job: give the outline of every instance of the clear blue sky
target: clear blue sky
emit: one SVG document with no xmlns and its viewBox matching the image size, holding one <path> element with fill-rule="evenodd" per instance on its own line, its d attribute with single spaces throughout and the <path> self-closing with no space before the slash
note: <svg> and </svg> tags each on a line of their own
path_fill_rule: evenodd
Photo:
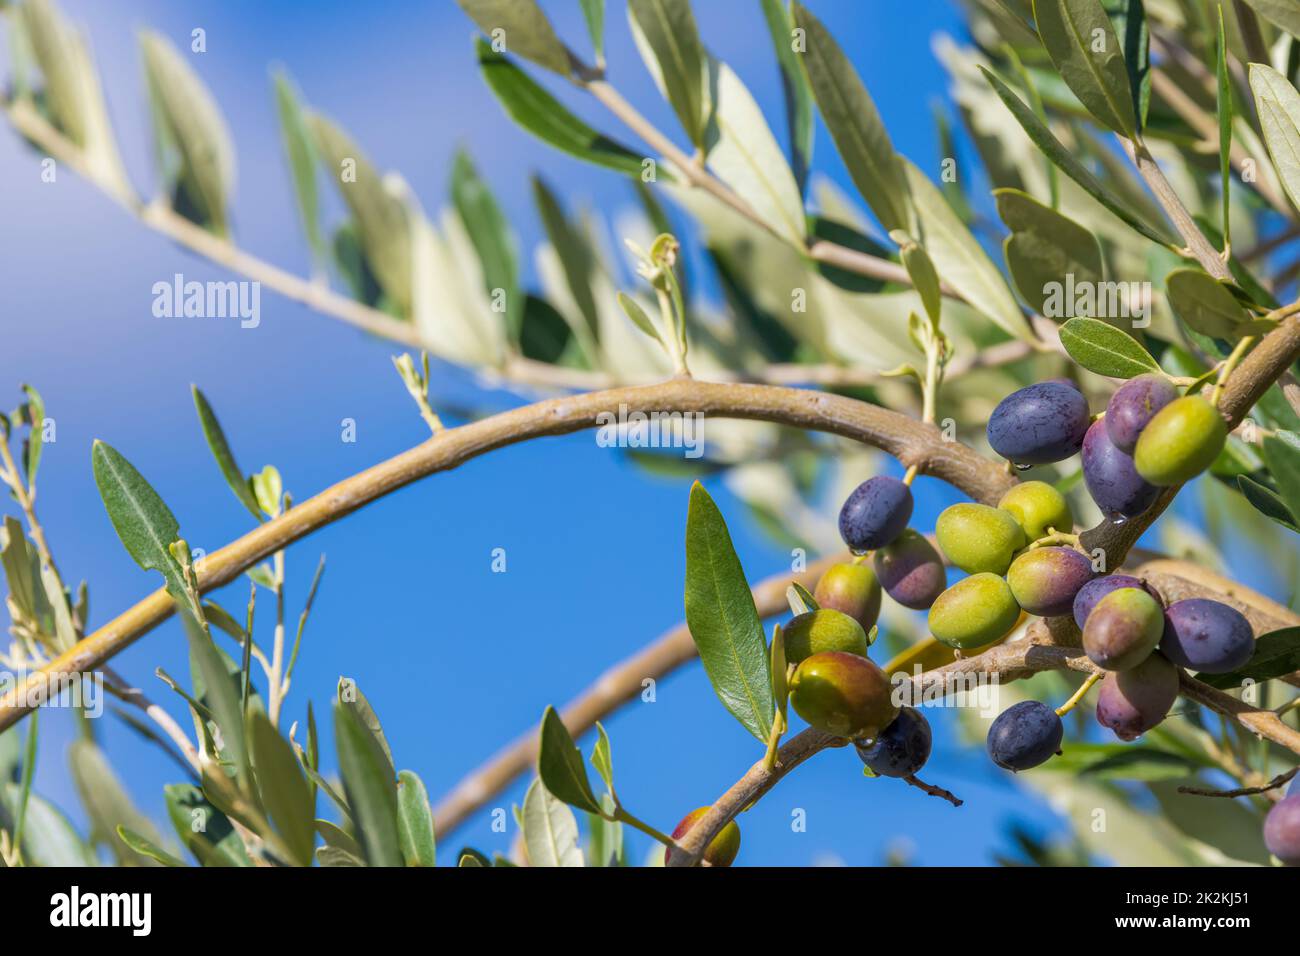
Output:
<svg viewBox="0 0 1300 956">
<path fill-rule="evenodd" d="M 647 476 L 582 434 L 507 449 L 394 495 L 289 549 L 290 607 L 295 614 L 321 551 L 329 561 L 287 712 L 299 720 L 309 696 L 324 714 L 340 673 L 355 677 L 380 713 L 399 763 L 420 773 L 436 799 L 472 767 L 597 674 L 682 618 L 683 536 L 688 485 Z M 191 381 L 206 389 L 246 471 L 274 462 L 298 499 L 422 440 L 426 432 L 390 365 L 395 348 L 264 292 L 261 328 L 241 331 L 234 322 L 154 319 L 151 286 L 177 272 L 202 281 L 226 276 L 147 231 L 68 171 L 42 185 L 37 157 L 6 130 L 0 136 L 5 198 L 0 248 L 5 337 L 0 346 L 0 406 L 16 405 L 21 381 L 39 386 L 58 430 L 42 466 L 39 508 L 66 577 L 90 579 L 93 626 L 131 605 L 159 583 L 128 560 L 101 507 L 88 467 L 91 441 L 103 437 L 130 458 L 169 502 L 192 546 L 214 549 L 248 529 L 249 518 L 225 487 L 200 435 L 189 395 Z M 148 25 L 186 49 L 192 28 L 207 30 L 207 53 L 192 60 L 225 109 L 238 148 L 239 180 L 233 219 L 240 243 L 271 261 L 305 272 L 307 265 L 283 162 L 266 68 L 277 61 L 293 74 L 309 102 L 347 127 L 380 167 L 400 170 L 431 210 L 444 204 L 452 150 L 464 144 L 489 178 L 527 249 L 541 237 L 526 178 L 540 170 L 572 201 L 610 211 L 631 201 L 627 182 L 546 150 L 512 125 L 478 79 L 471 52 L 471 24 L 450 1 L 297 4 L 63 0 L 64 9 L 89 29 L 130 174 L 141 191 L 153 189 L 146 102 L 134 32 Z M 828 753 L 804 766 L 744 819 L 743 863 L 878 862 L 894 839 L 906 838 L 920 863 L 983 864 L 1015 815 L 1050 828 L 1047 808 L 1016 789 L 977 752 L 961 751 L 942 720 L 929 776 L 968 799 L 961 811 L 890 781 L 866 781 L 852 752 Z M 609 719 L 620 793 L 634 811 L 666 830 L 687 810 L 712 800 L 757 757 L 756 744 L 717 703 L 697 665 L 661 683 L 656 704 L 633 704 Z M 812 4 L 852 54 L 902 151 L 926 165 L 937 155 L 928 104 L 943 93 L 944 77 L 929 49 L 932 33 L 960 30 L 955 5 L 937 0 L 910 3 L 815 0 Z M 702 33 L 742 77 L 782 132 L 780 84 L 756 0 L 696 2 Z M 118 723 L 106 719 L 100 731 L 140 806 L 162 819 L 161 786 L 178 778 L 172 764 Z M 179 714 L 153 667 L 186 673 L 183 635 L 174 621 L 149 635 L 119 659 L 119 669 Z M 674 128 L 632 47 L 619 1 L 608 15 L 612 77 L 657 123 Z M 756 579 L 788 565 L 788 555 L 760 535 L 735 501 L 713 482 L 748 572 Z M 63 753 L 72 725 L 61 712 L 46 720 L 38 789 L 70 810 L 75 806 Z M 505 851 L 510 837 L 490 832 L 486 811 L 441 844 Z M 549 2 L 559 30 L 579 43 L 585 37 L 575 2 Z M 830 141 L 821 134 L 816 166 L 848 186 Z M 439 393 L 460 398 L 474 393 L 469 379 L 448 372 Z M 918 522 L 932 521 L 941 499 L 930 486 Z M 507 548 L 509 573 L 491 574 L 491 551 Z M 339 441 L 344 417 L 359 423 L 356 444 Z M 218 596 L 229 607 L 243 606 L 246 584 Z M 792 809 L 807 810 L 807 833 L 790 832 Z M 521 801 L 522 782 L 493 805 Z M 637 860 L 650 846 L 633 834 Z"/>
</svg>

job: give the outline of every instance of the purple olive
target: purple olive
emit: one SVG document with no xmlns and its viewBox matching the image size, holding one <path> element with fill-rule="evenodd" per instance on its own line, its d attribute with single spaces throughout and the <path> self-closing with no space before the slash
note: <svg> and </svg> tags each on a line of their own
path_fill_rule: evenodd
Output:
<svg viewBox="0 0 1300 956">
<path fill-rule="evenodd" d="M 1264 840 L 1268 851 L 1289 867 L 1300 867 L 1300 795 L 1292 794 L 1286 797 L 1269 811 L 1264 824 Z"/>
<path fill-rule="evenodd" d="M 1189 599 L 1176 602 L 1166 610 L 1164 631 L 1160 644 L 1160 651 L 1174 663 L 1194 671 L 1211 674 L 1229 673 L 1245 665 L 1253 655 L 1255 647 L 1253 631 L 1247 619 L 1235 609 L 1223 603 L 1207 599 Z"/>
<path fill-rule="evenodd" d="M 1115 446 L 1110 438 L 1103 418 L 1089 428 L 1083 441 L 1082 452 L 1083 471 L 1086 485 L 1091 496 L 1103 513 L 1112 520 L 1132 518 L 1142 514 L 1151 507 L 1159 493 L 1159 489 L 1145 481 L 1137 472 L 1133 459 Z"/>
<path fill-rule="evenodd" d="M 1161 596 L 1150 584 L 1133 576 L 1121 574 L 1112 574 L 1103 577 L 1095 578 L 1083 586 L 1075 597 L 1073 612 L 1076 623 L 1081 629 L 1085 626 L 1088 616 L 1099 601 L 1112 591 L 1122 588 L 1137 588 L 1145 590 L 1159 601 Z"/>
<path fill-rule="evenodd" d="M 1079 590 L 1094 576 L 1090 559 L 1074 549 L 1065 547 L 1044 547 L 1027 551 L 1014 560 L 1007 573 L 1007 579 L 1017 603 L 1028 613 L 1048 617 L 1070 613 Z"/>
<path fill-rule="evenodd" d="M 942 558 L 926 538 L 914 530 L 905 530 L 891 545 L 876 551 L 873 557 L 873 566 L 881 585 L 894 601 L 913 610 L 928 610 L 947 586 L 946 571 Z"/>
<path fill-rule="evenodd" d="M 1179 689 L 1179 670 L 1159 653 L 1154 653 L 1135 668 L 1119 673 L 1105 675 L 1097 698 L 1096 713 L 1099 722 L 1113 731 L 1120 740 L 1132 741 L 1161 723 L 1176 700 Z"/>
<path fill-rule="evenodd" d="M 849 495 L 842 508 L 839 518 L 839 530 L 844 540 L 851 550 L 860 554 L 887 546 L 905 530 L 913 510 L 913 500 L 910 487 L 899 479 L 887 476 L 876 476 L 864 482 Z"/>
<path fill-rule="evenodd" d="M 1090 413 L 1087 400 L 1077 387 L 1052 381 L 1028 386 L 1009 395 L 996 407 L 988 423 L 987 434 L 990 445 L 1001 456 L 1018 465 L 1048 464 L 1061 461 L 1078 453 L 1090 420 Z"/>
<path fill-rule="evenodd" d="M 1160 410 L 1179 396 L 1178 390 L 1163 376 L 1156 374 L 1138 376 L 1127 381 L 1112 394 L 1104 420 L 1109 437 L 1115 446 L 1129 456 L 1133 455 L 1141 431 Z"/>
</svg>

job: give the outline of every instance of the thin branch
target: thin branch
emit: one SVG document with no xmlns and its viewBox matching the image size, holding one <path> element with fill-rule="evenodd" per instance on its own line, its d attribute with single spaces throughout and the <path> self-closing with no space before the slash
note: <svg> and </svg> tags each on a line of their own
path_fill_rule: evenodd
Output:
<svg viewBox="0 0 1300 956">
<path fill-rule="evenodd" d="M 1261 786 L 1240 788 L 1229 790 L 1212 790 L 1183 786 L 1178 787 L 1179 793 L 1201 796 L 1223 798 L 1268 794 L 1285 785 L 1300 772 L 1299 766 L 1275 777 L 1266 784 Z"/>
<path fill-rule="evenodd" d="M 903 778 L 909 785 L 921 790 L 929 795 L 946 800 L 956 807 L 961 807 L 964 801 L 957 797 L 951 792 L 943 788 L 925 783 L 913 774 Z"/>
<path fill-rule="evenodd" d="M 907 467 L 941 478 L 978 500 L 995 500 L 1017 480 L 960 442 L 945 440 L 941 430 L 900 414 L 845 397 L 810 391 L 760 385 L 711 383 L 678 378 L 658 385 L 631 387 L 543 401 L 446 431 L 414 448 L 339 483 L 202 559 L 195 568 L 202 593 L 223 586 L 263 559 L 369 503 L 426 476 L 455 467 L 490 451 L 532 439 L 601 426 L 603 418 L 624 411 L 697 413 L 725 418 L 760 420 L 839 435 L 881 448 Z M 174 613 L 173 601 L 161 588 L 47 664 L 43 671 L 84 672 L 101 665 Z M 0 730 L 8 728 L 28 712 L 27 683 L 38 701 L 44 674 L 38 671 L 0 700 Z"/>
</svg>

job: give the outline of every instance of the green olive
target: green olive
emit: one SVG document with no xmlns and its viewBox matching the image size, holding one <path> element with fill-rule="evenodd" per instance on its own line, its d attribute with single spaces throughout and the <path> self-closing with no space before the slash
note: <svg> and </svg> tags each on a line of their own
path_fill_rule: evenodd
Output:
<svg viewBox="0 0 1300 956">
<path fill-rule="evenodd" d="M 1226 423 L 1218 410 L 1199 394 L 1178 399 L 1163 407 L 1140 432 L 1134 455 L 1134 461 L 1138 474 L 1149 483 L 1161 487 L 1178 485 L 1190 480 L 1209 468 L 1224 448 L 1227 437 Z"/>
<path fill-rule="evenodd" d="M 840 611 L 828 608 L 824 608 L 795 616 L 784 629 L 785 656 L 788 663 L 798 664 L 811 655 L 827 651 L 839 651 L 866 657 L 868 652 L 866 634 L 857 621 Z"/>
<path fill-rule="evenodd" d="M 866 633 L 875 625 L 880 613 L 882 601 L 882 588 L 872 567 L 864 562 L 836 564 L 829 568 L 820 578 L 814 591 L 814 597 L 821 608 L 840 611 L 856 621 Z"/>
<path fill-rule="evenodd" d="M 1043 481 L 1026 481 L 1011 488 L 1001 499 L 997 507 L 1011 514 L 1021 527 L 1030 543 L 1047 535 L 1049 527 L 1057 532 L 1068 533 L 1073 530 L 1073 517 L 1068 501 L 1055 487 Z"/>
<path fill-rule="evenodd" d="M 734 820 L 727 824 L 709 844 L 701 858 L 711 866 L 718 867 L 729 867 L 739 853 L 741 839 L 741 832 Z M 670 837 L 679 842 L 712 807 L 703 806 L 686 815 L 672 832 Z M 672 850 L 665 849 L 665 864 Z"/>
<path fill-rule="evenodd" d="M 899 711 L 892 698 L 890 680 L 883 670 L 866 658 L 854 654 L 831 651 L 811 655 L 797 667 L 790 682 L 790 701 L 795 710 L 809 725 L 826 733 L 847 738 L 874 738 L 892 722 Z"/>
<path fill-rule="evenodd" d="M 1000 575 L 1006 572 L 1016 552 L 1028 543 L 1024 530 L 1010 512 L 982 504 L 960 503 L 943 510 L 936 523 L 936 534 L 940 548 L 953 564 L 970 574 L 985 572 Z"/>
<path fill-rule="evenodd" d="M 997 575 L 989 572 L 981 572 L 965 578 L 942 593 L 930 609 L 928 621 L 930 631 L 937 640 L 949 646 L 962 649 L 983 647 L 1005 636 L 1017 623 L 1021 611 L 1007 582 Z"/>
</svg>

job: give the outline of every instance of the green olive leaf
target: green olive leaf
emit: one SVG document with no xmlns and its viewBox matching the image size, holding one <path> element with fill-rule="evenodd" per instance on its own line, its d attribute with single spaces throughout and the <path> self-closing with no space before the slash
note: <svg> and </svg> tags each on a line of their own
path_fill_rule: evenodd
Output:
<svg viewBox="0 0 1300 956">
<path fill-rule="evenodd" d="M 192 385 L 193 398 L 205 438 L 227 484 L 238 499 L 258 521 L 263 520 L 262 512 L 254 495 L 249 480 L 238 467 L 223 430 L 206 397 L 196 385 Z"/>
<path fill-rule="evenodd" d="M 1040 203 L 1024 192 L 1013 189 L 994 190 L 999 215 L 1012 233 L 1004 242 L 1004 253 L 1009 271 L 1021 296 L 1036 313 L 1056 320 L 1069 317 L 1073 309 L 1055 310 L 1048 303 L 1054 298 L 1052 288 L 1063 288 L 1072 280 L 1076 288 L 1099 288 L 1104 281 L 1104 263 L 1099 242 L 1094 234 L 1060 213 Z"/>
<path fill-rule="evenodd" d="M 1171 308 L 1190 329 L 1210 337 L 1230 340 L 1240 336 L 1246 323 L 1246 315 L 1240 303 L 1225 285 L 1199 269 L 1178 269 L 1166 277 L 1166 292 Z"/>
<path fill-rule="evenodd" d="M 598 59 L 602 61 L 604 54 L 605 0 L 580 0 L 582 10 L 595 53 Z"/>
<path fill-rule="evenodd" d="M 760 741 L 766 743 L 771 731 L 774 704 L 772 699 L 767 648 L 760 618 L 721 512 L 703 487 L 697 481 L 691 491 L 686 534 L 686 572 L 685 605 L 687 624 L 708 676 L 723 705 Z"/>
<path fill-rule="evenodd" d="M 787 120 L 787 130 L 791 153 L 791 167 L 802 194 L 806 189 L 812 161 L 815 129 L 815 105 L 808 74 L 802 64 L 800 55 L 794 52 L 793 35 L 795 24 L 790 7 L 784 0 L 761 0 L 761 5 L 769 30 L 780 69 Z"/>
<path fill-rule="evenodd" d="M 1060 329 L 1061 343 L 1072 358 L 1082 366 L 1099 375 L 1126 379 L 1146 373 L 1159 371 L 1158 363 L 1137 340 L 1125 332 L 1099 320 L 1081 317 L 1076 317 L 1066 322 Z"/>
<path fill-rule="evenodd" d="M 638 154 L 591 128 L 502 54 L 493 50 L 491 44 L 481 38 L 476 38 L 476 48 L 480 70 L 486 83 L 512 120 L 530 133 L 553 147 L 585 161 L 637 177 L 641 175 L 647 157 Z M 660 169 L 658 175 L 662 178 L 668 177 L 667 171 Z"/>
<path fill-rule="evenodd" d="M 522 814 L 525 846 L 529 864 L 534 867 L 585 867 L 576 819 L 567 805 L 548 792 L 541 779 L 536 779 L 530 786 L 525 796 Z"/>
<path fill-rule="evenodd" d="M 491 40 L 497 46 L 566 77 L 572 69 L 568 52 L 536 0 L 457 0 L 459 5 Z"/>
<path fill-rule="evenodd" d="M 828 129 L 857 189 L 887 230 L 910 228 L 910 218 L 907 197 L 907 182 L 901 163 L 875 104 L 852 63 L 828 29 L 797 0 L 792 5 L 795 25 L 804 31 L 806 47 L 802 57 L 815 99 Z"/>
<path fill-rule="evenodd" d="M 336 701 L 334 707 L 335 740 L 338 753 L 338 763 L 348 804 L 367 863 L 372 866 L 399 867 L 404 865 L 398 819 L 398 796 L 391 761 L 355 709 Z"/>
<path fill-rule="evenodd" d="M 490 297 L 500 294 L 504 296 L 506 326 L 513 342 L 519 343 L 522 330 L 524 299 L 520 289 L 518 253 L 515 237 L 504 214 L 487 184 L 479 176 L 468 153 L 462 149 L 457 151 L 453 164 L 451 191 L 452 200 L 478 257 L 482 270 L 485 290 Z"/>
<path fill-rule="evenodd" d="M 311 866 L 315 843 L 315 812 L 312 791 L 291 746 L 261 710 L 254 710 L 249 713 L 247 731 L 261 803 L 266 807 L 271 822 L 298 866 Z"/>
<path fill-rule="evenodd" d="M 1250 63 L 1249 77 L 1265 142 L 1274 165 L 1285 189 L 1293 204 L 1300 210 L 1300 92 L 1279 72 L 1264 64 Z"/>
<path fill-rule="evenodd" d="M 1217 11 L 1216 63 L 1217 95 L 1217 115 L 1218 123 L 1222 213 L 1222 226 L 1225 248 L 1231 245 L 1231 153 L 1234 118 L 1231 83 L 1228 66 L 1228 52 L 1223 10 L 1221 4 Z"/>
<path fill-rule="evenodd" d="M 557 799 L 590 813 L 599 813 L 599 804 L 590 784 L 582 755 L 555 709 L 547 706 L 539 730 L 538 773 L 547 790 Z"/>
<path fill-rule="evenodd" d="M 1111 22 L 1099 0 L 1034 0 L 1034 15 L 1043 44 L 1065 83 L 1099 122 L 1113 131 L 1133 139 L 1137 133 L 1137 121 L 1134 109 L 1134 95 L 1122 46 Z"/>
<path fill-rule="evenodd" d="M 423 867 L 430 868 L 436 866 L 436 843 L 433 817 L 426 788 L 417 774 L 409 770 L 402 770 L 398 776 L 399 833 L 401 840 L 402 852 L 408 867 Z"/>
<path fill-rule="evenodd" d="M 1294 37 L 1300 38 L 1300 6 L 1292 0 L 1245 0 L 1257 13 Z"/>
<path fill-rule="evenodd" d="M 707 60 L 689 0 L 627 0 L 629 23 L 642 58 L 660 90 L 674 110 L 688 138 L 697 146 L 702 146 L 708 117 Z"/>
<path fill-rule="evenodd" d="M 295 192 L 297 207 L 302 227 L 312 252 L 314 265 L 319 270 L 323 269 L 327 252 L 321 232 L 317 172 L 318 159 L 298 93 L 287 73 L 282 70 L 277 70 L 272 74 L 281 136 Z"/>
<path fill-rule="evenodd" d="M 180 840 L 203 866 L 222 867 L 247 867 L 253 865 L 237 832 L 227 816 L 210 803 L 199 788 L 191 784 L 174 784 L 163 787 L 168 816 Z"/>
<path fill-rule="evenodd" d="M 1300 523 L 1282 498 L 1275 492 L 1246 475 L 1239 475 L 1236 480 L 1239 489 L 1250 504 L 1258 511 L 1276 523 L 1296 533 L 1300 533 Z"/>
<path fill-rule="evenodd" d="M 92 446 L 92 469 L 97 487 L 114 528 L 127 551 L 142 569 L 160 571 L 175 595 L 183 592 L 180 566 L 170 552 L 170 545 L 180 538 L 179 523 L 162 499 L 137 470 L 117 450 L 97 439 Z"/>
<path fill-rule="evenodd" d="M 608 791 L 612 795 L 613 789 L 612 750 L 609 738 L 601 723 L 597 721 L 596 726 L 598 737 L 590 758 L 591 762 L 606 785 Z"/>
<path fill-rule="evenodd" d="M 1300 518 L 1300 434 L 1284 430 L 1280 430 L 1265 438 L 1263 444 L 1263 457 L 1278 488 L 1282 499 L 1293 516 Z"/>
</svg>

